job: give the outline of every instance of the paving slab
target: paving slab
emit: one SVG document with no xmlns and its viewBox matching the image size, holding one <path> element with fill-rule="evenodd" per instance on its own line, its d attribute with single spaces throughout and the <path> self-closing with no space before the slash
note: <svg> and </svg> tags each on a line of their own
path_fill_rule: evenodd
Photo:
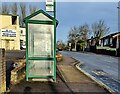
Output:
<svg viewBox="0 0 120 94">
<path fill-rule="evenodd" d="M 64 60 L 63 62 L 59 62 L 59 64 L 57 66 L 66 83 L 68 83 L 69 87 L 74 91 L 72 92 L 89 92 L 98 93 L 102 92 L 100 93 L 111 94 L 109 93 L 101 87 L 95 82 L 89 78 L 77 69 L 76 70 L 75 64 L 79 63 L 75 60 L 69 57 L 64 56 Z"/>
</svg>

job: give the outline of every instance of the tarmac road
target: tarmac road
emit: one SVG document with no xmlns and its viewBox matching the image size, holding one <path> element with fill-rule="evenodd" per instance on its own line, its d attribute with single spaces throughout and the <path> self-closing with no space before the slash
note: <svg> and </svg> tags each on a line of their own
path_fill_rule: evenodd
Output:
<svg viewBox="0 0 120 94">
<path fill-rule="evenodd" d="M 98 79 L 104 83 L 112 89 L 119 94 L 120 94 L 120 82 L 119 75 L 120 77 L 118 70 L 119 69 L 118 66 L 119 60 L 118 60 L 119 58 L 118 57 L 114 57 L 105 55 L 99 55 L 92 53 L 88 53 L 84 52 L 86 53 L 78 52 L 63 51 L 59 52 L 62 53 L 62 54 L 67 56 L 72 57 L 81 62 L 81 64 L 80 68 L 81 68 L 85 71 Z"/>
</svg>

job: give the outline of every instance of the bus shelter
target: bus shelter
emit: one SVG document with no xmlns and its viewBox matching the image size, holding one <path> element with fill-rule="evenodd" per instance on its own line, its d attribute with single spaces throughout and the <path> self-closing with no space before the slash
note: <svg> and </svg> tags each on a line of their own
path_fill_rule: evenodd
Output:
<svg viewBox="0 0 120 94">
<path fill-rule="evenodd" d="M 36 12 L 25 18 L 24 17 L 24 21 L 26 26 L 26 80 L 28 81 L 29 79 L 36 78 L 53 78 L 51 79 L 56 80 L 56 29 L 55 29 L 58 23 L 58 21 L 48 14 L 42 10 L 40 10 Z"/>
</svg>

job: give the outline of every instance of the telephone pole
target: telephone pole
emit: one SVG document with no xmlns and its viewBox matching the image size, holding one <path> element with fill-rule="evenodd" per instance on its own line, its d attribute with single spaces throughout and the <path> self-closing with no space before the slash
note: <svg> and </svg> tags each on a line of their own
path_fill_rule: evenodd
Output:
<svg viewBox="0 0 120 94">
<path fill-rule="evenodd" d="M 120 0 L 118 3 L 118 8 L 117 6 L 118 10 L 118 32 L 120 32 Z M 116 55 L 120 54 L 119 53 L 120 49 L 119 45 L 120 47 L 120 42 L 119 44 L 120 38 L 118 33 L 117 37 L 116 50 L 117 48 Z"/>
</svg>

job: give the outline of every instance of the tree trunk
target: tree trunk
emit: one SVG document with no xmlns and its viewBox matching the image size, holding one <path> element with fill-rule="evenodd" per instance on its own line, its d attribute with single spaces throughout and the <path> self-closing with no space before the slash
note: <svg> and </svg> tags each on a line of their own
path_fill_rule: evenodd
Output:
<svg viewBox="0 0 120 94">
<path fill-rule="evenodd" d="M 75 52 L 76 50 L 77 46 L 76 48 L 77 44 L 77 41 L 75 39 Z"/>
</svg>

